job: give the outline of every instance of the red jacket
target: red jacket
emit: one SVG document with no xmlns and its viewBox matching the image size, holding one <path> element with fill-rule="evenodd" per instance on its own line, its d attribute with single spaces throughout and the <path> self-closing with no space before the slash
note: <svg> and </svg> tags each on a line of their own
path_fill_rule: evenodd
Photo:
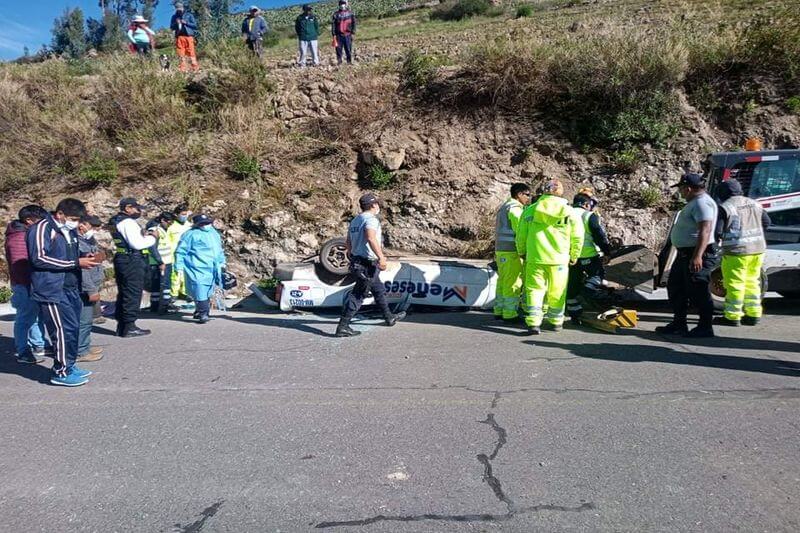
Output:
<svg viewBox="0 0 800 533">
<path fill-rule="evenodd" d="M 27 229 L 25 225 L 15 219 L 8 226 L 6 230 L 6 237 L 4 246 L 6 259 L 9 269 L 9 276 L 12 285 L 30 285 L 31 281 L 31 265 L 29 261 L 26 242 L 26 233 Z"/>
</svg>

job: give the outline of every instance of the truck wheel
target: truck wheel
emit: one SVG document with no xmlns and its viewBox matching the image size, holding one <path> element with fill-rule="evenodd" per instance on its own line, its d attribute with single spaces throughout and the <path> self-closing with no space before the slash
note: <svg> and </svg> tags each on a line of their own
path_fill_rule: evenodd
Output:
<svg viewBox="0 0 800 533">
<path fill-rule="evenodd" d="M 342 238 L 334 238 L 323 243 L 319 253 L 320 263 L 326 271 L 336 275 L 346 275 L 349 271 L 350 262 L 346 252 L 346 239 Z"/>
<path fill-rule="evenodd" d="M 721 268 L 718 268 L 711 273 L 710 289 L 715 313 L 722 314 L 724 310 L 726 292 L 723 281 L 723 277 Z M 760 278 L 761 293 L 762 299 L 768 290 L 767 276 L 766 273 L 762 270 Z"/>
</svg>

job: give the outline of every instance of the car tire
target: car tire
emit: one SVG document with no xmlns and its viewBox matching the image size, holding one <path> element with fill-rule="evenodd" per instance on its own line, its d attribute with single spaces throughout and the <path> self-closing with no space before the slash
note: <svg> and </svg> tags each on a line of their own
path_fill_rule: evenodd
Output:
<svg viewBox="0 0 800 533">
<path fill-rule="evenodd" d="M 346 239 L 342 238 L 335 238 L 327 241 L 321 246 L 319 254 L 320 263 L 325 270 L 330 273 L 335 275 L 342 276 L 349 273 L 350 261 L 346 249 Z"/>
</svg>

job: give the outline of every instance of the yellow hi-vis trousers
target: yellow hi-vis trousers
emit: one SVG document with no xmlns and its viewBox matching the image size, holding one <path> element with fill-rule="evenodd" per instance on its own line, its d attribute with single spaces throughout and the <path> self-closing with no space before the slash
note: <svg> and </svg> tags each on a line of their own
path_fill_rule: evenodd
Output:
<svg viewBox="0 0 800 533">
<path fill-rule="evenodd" d="M 172 272 L 170 282 L 170 293 L 173 300 L 178 298 L 182 294 L 186 294 L 185 280 L 183 274 L 178 272 L 173 269 Z"/>
<path fill-rule="evenodd" d="M 728 320 L 740 320 L 744 315 L 757 318 L 762 316 L 761 295 L 761 270 L 764 254 L 756 254 L 736 256 L 732 255 L 723 255 L 721 265 L 724 285 L 726 292 L 724 315 Z"/>
<path fill-rule="evenodd" d="M 563 325 L 568 279 L 568 265 L 548 265 L 525 262 L 525 306 L 526 312 L 525 321 L 527 326 L 541 326 L 543 318 L 553 325 Z"/>
<path fill-rule="evenodd" d="M 517 252 L 496 252 L 495 257 L 497 265 L 498 276 L 495 295 L 494 306 L 494 315 L 506 319 L 515 319 L 518 315 L 518 311 L 522 286 L 522 273 L 523 263 Z"/>
</svg>

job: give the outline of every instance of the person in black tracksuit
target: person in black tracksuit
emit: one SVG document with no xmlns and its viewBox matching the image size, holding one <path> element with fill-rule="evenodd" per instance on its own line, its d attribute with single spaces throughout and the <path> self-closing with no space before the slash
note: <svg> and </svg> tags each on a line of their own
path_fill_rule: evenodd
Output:
<svg viewBox="0 0 800 533">
<path fill-rule="evenodd" d="M 87 214 L 84 204 L 79 200 L 68 198 L 60 201 L 53 215 L 48 215 L 27 230 L 26 243 L 32 270 L 31 277 L 32 299 L 39 303 L 43 320 L 54 349 L 53 375 L 50 382 L 55 385 L 73 387 L 85 384 L 91 372 L 79 368 L 75 363 L 78 353 L 80 313 L 83 305 L 80 294 L 81 288 L 81 268 L 94 268 L 100 264 L 90 255 L 80 256 L 76 229 L 81 217 Z"/>
<path fill-rule="evenodd" d="M 123 198 L 120 202 L 120 212 L 111 219 L 110 223 L 113 227 L 112 236 L 115 245 L 114 268 L 118 290 L 115 313 L 117 324 L 116 335 L 123 337 L 135 337 L 149 334 L 150 330 L 139 328 L 136 323 L 140 309 L 147 265 L 143 252 L 156 244 L 156 238 L 151 235 L 145 235 L 136 220 L 141 216 L 142 208 L 134 198 Z"/>
</svg>

